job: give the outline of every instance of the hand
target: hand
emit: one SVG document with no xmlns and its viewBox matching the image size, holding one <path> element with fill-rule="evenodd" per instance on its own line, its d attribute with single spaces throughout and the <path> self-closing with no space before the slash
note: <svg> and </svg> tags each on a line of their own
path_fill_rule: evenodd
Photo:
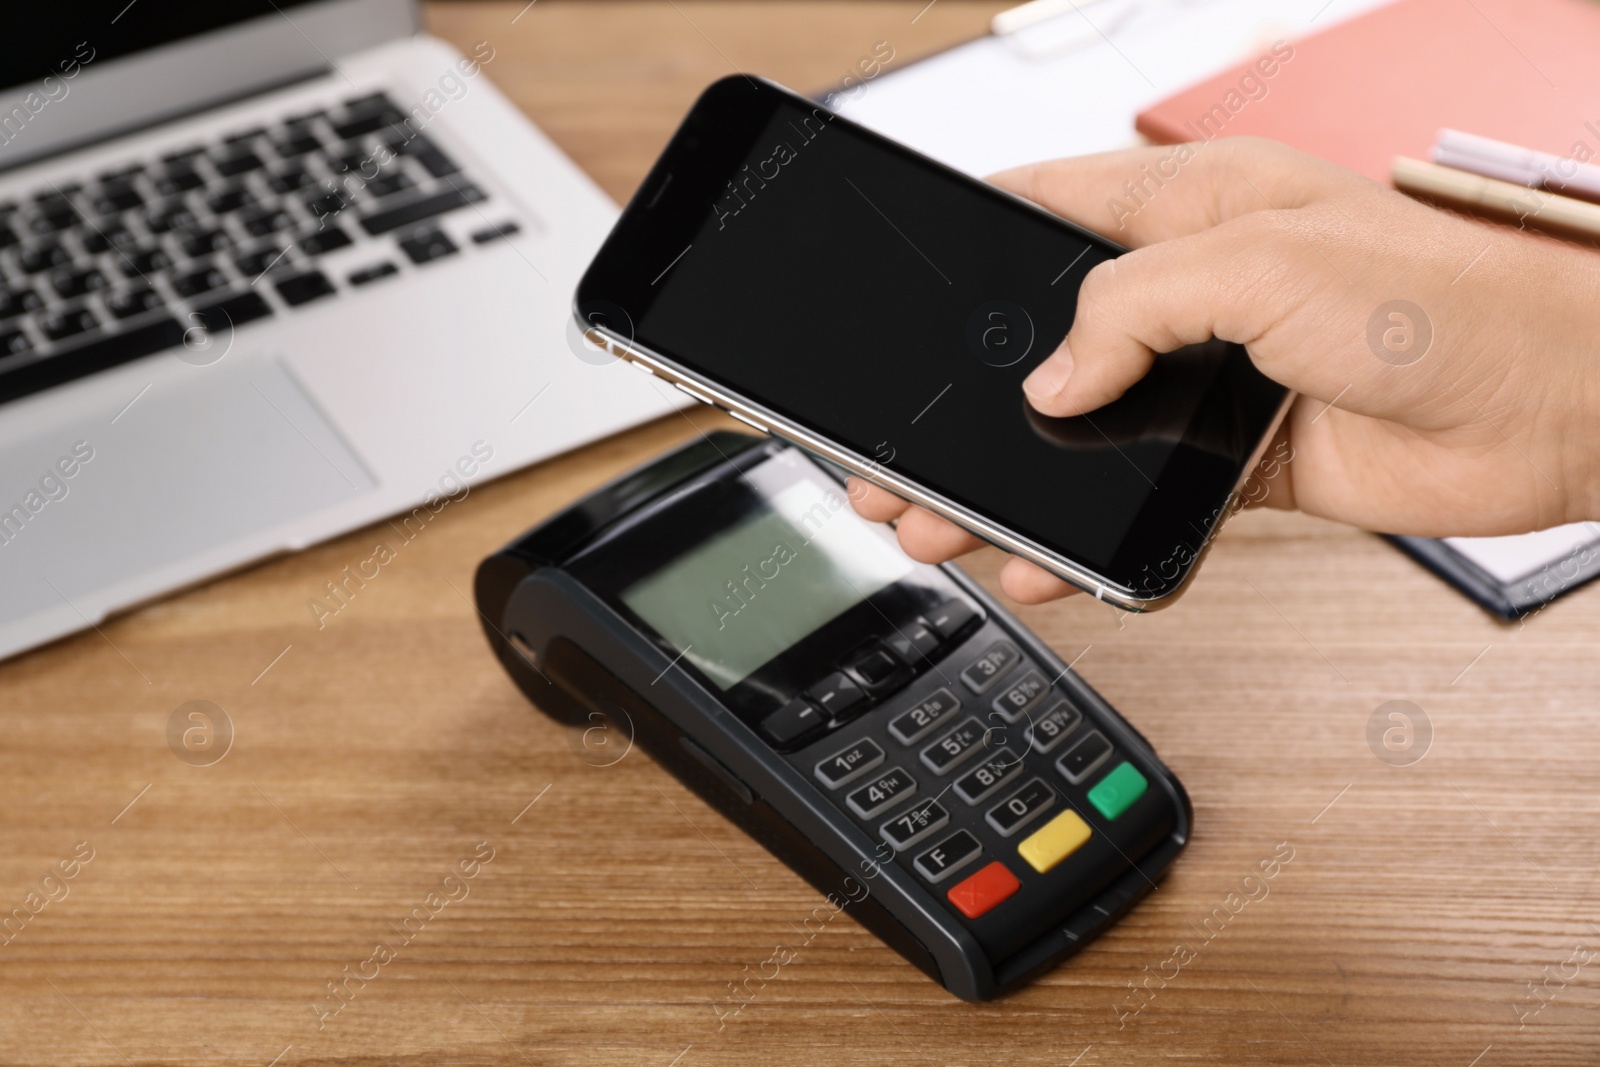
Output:
<svg viewBox="0 0 1600 1067">
<path fill-rule="evenodd" d="M 1595 252 L 1445 214 L 1334 165 L 1257 139 L 1222 139 L 1201 145 L 1144 148 L 1037 164 L 994 175 L 992 182 L 1135 250 L 1090 270 L 1079 293 L 1076 318 L 1065 340 L 1023 383 L 1029 400 L 1043 414 L 1070 417 L 1120 397 L 1164 352 L 1214 336 L 1244 344 L 1259 370 L 1298 393 L 1279 435 L 1293 456 L 1271 482 L 1265 501 L 1378 531 L 1431 536 L 1511 534 L 1600 516 L 1600 454 L 1593 425 L 1600 421 L 1600 258 Z M 937 563 L 981 544 L 964 530 L 879 488 L 855 480 L 849 494 L 863 517 L 898 521 L 899 542 L 914 559 Z M 1025 561 L 1012 558 L 1000 574 L 1006 594 L 1026 604 L 1067 594 L 1073 587 Z M 1384 306 L 1399 299 L 1420 307 L 1423 317 L 1391 318 Z M 1137 201 L 1124 188 L 1130 181 L 1145 186 Z"/>
</svg>

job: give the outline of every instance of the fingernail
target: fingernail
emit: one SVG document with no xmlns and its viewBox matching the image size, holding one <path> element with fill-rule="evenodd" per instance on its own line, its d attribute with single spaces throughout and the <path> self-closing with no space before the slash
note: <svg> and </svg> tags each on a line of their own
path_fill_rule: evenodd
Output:
<svg viewBox="0 0 1600 1067">
<path fill-rule="evenodd" d="M 1055 398 L 1065 386 L 1073 370 L 1074 362 L 1070 350 L 1063 342 L 1048 358 L 1031 372 L 1024 381 L 1023 388 L 1027 395 L 1036 400 L 1049 400 Z"/>
</svg>

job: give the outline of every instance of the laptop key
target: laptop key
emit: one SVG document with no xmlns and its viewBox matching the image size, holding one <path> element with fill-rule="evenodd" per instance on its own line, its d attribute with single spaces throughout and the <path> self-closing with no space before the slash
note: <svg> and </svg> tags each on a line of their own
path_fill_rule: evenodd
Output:
<svg viewBox="0 0 1600 1067">
<path fill-rule="evenodd" d="M 434 178 L 443 178 L 460 172 L 460 167 L 440 150 L 430 145 L 412 154 Z"/>
<path fill-rule="evenodd" d="M 147 228 L 154 234 L 164 234 L 173 230 L 194 225 L 197 220 L 193 212 L 180 200 L 172 200 L 147 213 L 144 220 Z"/>
<path fill-rule="evenodd" d="M 487 199 L 486 194 L 472 183 L 464 183 L 458 187 L 365 216 L 360 220 L 363 228 L 369 235 L 377 236 L 445 213 Z"/>
<path fill-rule="evenodd" d="M 78 214 L 69 204 L 66 208 L 43 213 L 34 217 L 29 227 L 32 232 L 37 235 L 44 235 L 54 233 L 68 228 L 78 221 Z"/>
<path fill-rule="evenodd" d="M 70 349 L 46 359 L 29 362 L 0 375 L 0 402 L 11 400 L 138 358 L 181 345 L 185 327 L 175 319 L 167 317 L 137 328 L 84 340 Z"/>
<path fill-rule="evenodd" d="M 51 275 L 51 285 L 62 299 L 69 299 L 85 295 L 92 290 L 102 288 L 107 284 L 104 276 L 97 270 L 91 268 L 83 270 L 60 270 Z"/>
<path fill-rule="evenodd" d="M 304 168 L 297 165 L 283 168 L 267 178 L 267 185 L 276 193 L 285 194 L 298 190 L 312 183 L 312 177 Z"/>
<path fill-rule="evenodd" d="M 369 113 L 333 123 L 334 130 L 342 139 L 351 139 L 381 130 L 391 124 L 402 120 L 404 115 L 392 106 L 385 106 Z"/>
<path fill-rule="evenodd" d="M 50 243 L 23 249 L 18 257 L 18 264 L 26 274 L 35 274 L 70 263 L 72 257 L 58 244 Z"/>
<path fill-rule="evenodd" d="M 42 332 L 53 341 L 65 339 L 99 327 L 99 321 L 89 309 L 80 307 L 65 310 L 43 316 L 39 323 Z"/>
<path fill-rule="evenodd" d="M 119 219 L 101 220 L 98 224 L 77 231 L 78 238 L 85 251 L 91 254 L 100 254 L 113 249 L 126 249 L 136 243 L 134 236 Z"/>
<path fill-rule="evenodd" d="M 219 230 L 199 230 L 180 236 L 180 245 L 188 256 L 196 258 L 204 256 L 210 253 L 227 249 L 233 245 L 233 239 L 226 232 Z"/>
<path fill-rule="evenodd" d="M 382 90 L 377 90 L 360 96 L 348 98 L 342 101 L 342 107 L 348 112 L 356 112 L 386 106 L 393 106 L 388 94 Z"/>
<path fill-rule="evenodd" d="M 29 350 L 31 345 L 26 335 L 19 331 L 0 331 L 0 358 L 21 353 Z"/>
<path fill-rule="evenodd" d="M 420 265 L 457 252 L 458 248 L 446 235 L 437 230 L 430 229 L 417 232 L 399 242 L 401 248 L 413 262 Z"/>
<path fill-rule="evenodd" d="M 101 182 L 109 184 L 121 181 L 127 181 L 144 172 L 145 164 L 137 162 L 117 166 L 101 172 L 97 177 Z"/>
<path fill-rule="evenodd" d="M 213 161 L 213 165 L 219 174 L 225 177 L 234 177 L 261 168 L 264 164 L 262 159 L 254 152 L 247 151 L 234 153 Z"/>
<path fill-rule="evenodd" d="M 142 206 L 145 202 L 143 198 L 129 181 L 104 184 L 92 200 L 93 209 L 97 214 L 108 215 Z"/>
<path fill-rule="evenodd" d="M 418 160 L 433 178 L 442 178 L 459 172 L 460 168 L 427 137 L 418 136 L 405 143 L 399 151 Z"/>
<path fill-rule="evenodd" d="M 278 281 L 276 287 L 280 295 L 290 306 L 297 306 L 335 293 L 336 289 L 325 275 L 317 271 L 313 271 Z"/>
<path fill-rule="evenodd" d="M 0 250 L 18 243 L 20 239 L 12 228 L 8 225 L 0 224 Z"/>
<path fill-rule="evenodd" d="M 260 210 L 259 209 L 241 216 L 242 225 L 252 236 L 264 236 L 285 228 L 291 225 L 292 220 L 286 212 L 276 209 Z"/>
<path fill-rule="evenodd" d="M 342 196 L 337 193 L 327 193 L 310 199 L 306 201 L 307 210 L 315 217 L 319 218 L 338 214 L 350 203 Z"/>
<path fill-rule="evenodd" d="M 119 320 L 136 316 L 161 307 L 164 301 L 158 292 L 148 286 L 137 286 L 132 288 L 114 292 L 106 296 L 105 301 L 108 310 Z"/>
<path fill-rule="evenodd" d="M 321 149 L 324 145 L 308 130 L 302 128 L 287 133 L 283 136 L 271 141 L 273 149 L 281 158 L 290 159 Z"/>
<path fill-rule="evenodd" d="M 302 238 L 298 243 L 301 250 L 307 255 L 316 256 L 351 245 L 353 241 L 344 230 L 336 226 L 332 226 Z"/>
<path fill-rule="evenodd" d="M 11 318 L 38 309 L 43 303 L 33 289 L 19 289 L 17 290 L 0 290 L 0 320 Z"/>
<path fill-rule="evenodd" d="M 509 220 L 472 233 L 472 241 L 477 244 L 483 244 L 502 239 L 518 234 L 521 229 L 520 224 L 513 220 Z"/>
<path fill-rule="evenodd" d="M 385 277 L 389 277 L 398 273 L 398 268 L 393 262 L 384 262 L 352 272 L 347 278 L 352 286 L 362 286 Z"/>
<path fill-rule="evenodd" d="M 364 170 L 371 170 L 375 172 L 379 165 L 372 151 L 357 144 L 342 147 L 334 157 L 333 162 L 338 165 L 335 169 L 361 174 Z"/>
<path fill-rule="evenodd" d="M 373 179 L 366 184 L 365 190 L 371 197 L 380 199 L 408 189 L 414 187 L 414 182 L 403 172 L 396 172 Z"/>
<path fill-rule="evenodd" d="M 252 279 L 275 267 L 288 265 L 286 254 L 290 245 L 280 244 L 257 249 L 237 256 L 234 262 L 240 273 Z"/>
<path fill-rule="evenodd" d="M 255 202 L 255 197 L 246 187 L 236 185 L 224 189 L 208 198 L 207 205 L 216 215 L 225 215 Z"/>
<path fill-rule="evenodd" d="M 154 185 L 158 193 L 164 196 L 173 196 L 205 185 L 204 179 L 191 167 L 186 165 L 168 166 L 162 175 L 154 180 Z"/>
<path fill-rule="evenodd" d="M 118 256 L 118 263 L 125 275 L 129 277 L 142 277 L 162 270 L 172 264 L 172 258 L 162 247 L 130 249 Z"/>
<path fill-rule="evenodd" d="M 172 284 L 175 291 L 182 297 L 193 297 L 219 288 L 227 283 L 227 277 L 215 267 L 208 265 L 174 278 Z"/>
<path fill-rule="evenodd" d="M 256 319 L 271 316 L 273 312 L 271 306 L 257 293 L 252 291 L 237 294 L 199 306 L 191 316 L 191 322 L 212 333 L 230 326 L 237 326 Z"/>
</svg>

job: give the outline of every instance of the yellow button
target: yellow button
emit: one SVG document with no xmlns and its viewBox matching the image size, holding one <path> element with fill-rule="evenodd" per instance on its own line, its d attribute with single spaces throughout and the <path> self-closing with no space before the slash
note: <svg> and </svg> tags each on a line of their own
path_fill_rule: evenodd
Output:
<svg viewBox="0 0 1600 1067">
<path fill-rule="evenodd" d="M 1018 852 L 1036 871 L 1043 873 L 1051 869 L 1091 838 L 1092 830 L 1075 811 L 1068 810 L 1058 815 L 1043 827 L 1018 845 Z"/>
</svg>

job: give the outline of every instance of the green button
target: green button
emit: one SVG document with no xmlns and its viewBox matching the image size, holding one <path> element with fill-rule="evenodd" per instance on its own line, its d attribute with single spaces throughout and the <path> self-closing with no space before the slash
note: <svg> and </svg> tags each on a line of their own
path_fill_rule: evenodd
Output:
<svg viewBox="0 0 1600 1067">
<path fill-rule="evenodd" d="M 1144 794 L 1148 786 L 1148 782 L 1141 772 L 1130 763 L 1122 762 L 1088 792 L 1088 799 L 1103 816 L 1109 820 L 1116 819 Z"/>
</svg>

